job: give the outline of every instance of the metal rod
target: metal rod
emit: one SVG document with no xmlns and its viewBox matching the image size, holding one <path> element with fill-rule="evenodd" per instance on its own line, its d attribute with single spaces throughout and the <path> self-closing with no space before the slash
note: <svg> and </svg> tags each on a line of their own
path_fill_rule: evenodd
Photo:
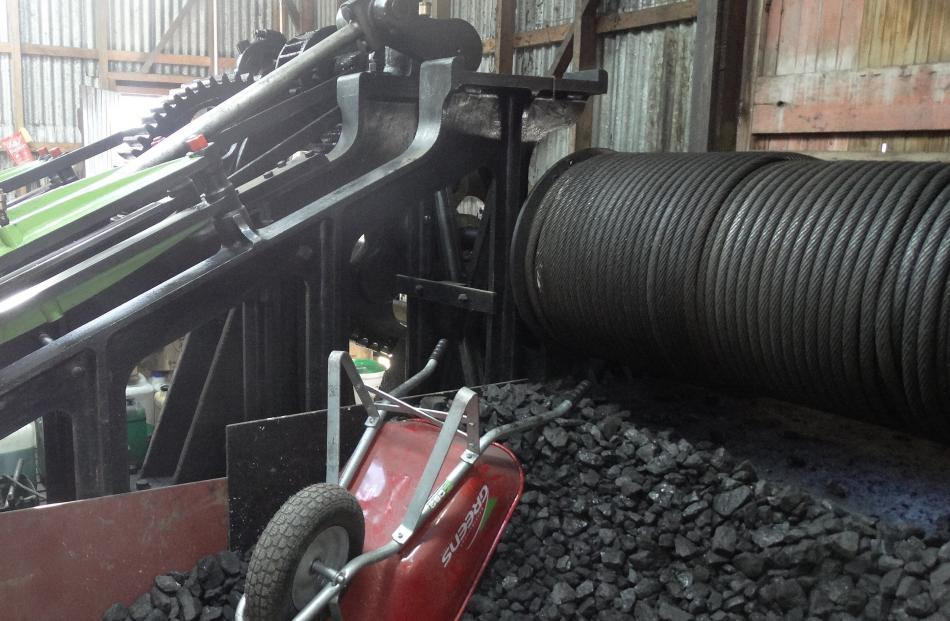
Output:
<svg viewBox="0 0 950 621">
<path fill-rule="evenodd" d="M 449 279 L 454 282 L 460 282 L 461 276 L 461 264 L 458 240 L 458 231 L 448 198 L 448 191 L 444 189 L 436 193 L 435 206 L 435 213 L 439 231 L 439 240 L 443 261 L 446 267 Z"/>
<path fill-rule="evenodd" d="M 285 95 L 300 79 L 308 77 L 313 66 L 336 55 L 339 51 L 362 36 L 362 28 L 350 22 L 328 37 L 302 53 L 294 60 L 268 74 L 256 82 L 195 119 L 154 146 L 125 168 L 131 172 L 143 169 L 181 156 L 187 153 L 186 139 L 197 134 L 204 134 L 210 141 L 214 141 L 214 135 L 232 125 L 248 114 Z"/>
<path fill-rule="evenodd" d="M 464 387 L 459 390 L 454 400 L 424 469 L 400 526 L 392 537 L 403 544 L 420 523 L 422 512 L 430 497 L 432 488 L 445 461 L 454 436 L 457 431 L 468 404 L 477 395 L 471 389 Z"/>
<path fill-rule="evenodd" d="M 293 621 L 310 621 L 317 618 L 319 614 L 343 589 L 356 574 L 365 567 L 383 560 L 397 553 L 403 547 L 393 540 L 375 550 L 361 555 L 348 562 L 336 576 L 334 582 L 325 586 L 312 601 L 306 605 L 293 619 Z"/>
</svg>

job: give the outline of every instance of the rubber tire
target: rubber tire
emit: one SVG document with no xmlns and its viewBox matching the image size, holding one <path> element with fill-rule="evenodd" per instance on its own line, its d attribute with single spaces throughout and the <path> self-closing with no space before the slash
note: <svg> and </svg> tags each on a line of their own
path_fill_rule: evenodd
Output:
<svg viewBox="0 0 950 621">
<path fill-rule="evenodd" d="M 359 502 L 345 489 L 334 484 L 320 483 L 305 488 L 288 499 L 272 518 L 259 539 L 249 564 L 246 580 L 246 596 L 245 621 L 275 621 L 293 618 L 298 612 L 292 600 L 293 577 L 305 551 L 316 536 L 328 527 L 341 526 L 349 537 L 348 561 L 361 553 L 364 539 L 364 517 Z"/>
</svg>

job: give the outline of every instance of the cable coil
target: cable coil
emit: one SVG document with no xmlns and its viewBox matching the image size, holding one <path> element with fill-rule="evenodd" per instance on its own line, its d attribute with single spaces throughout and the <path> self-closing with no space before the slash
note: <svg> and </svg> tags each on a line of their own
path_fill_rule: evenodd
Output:
<svg viewBox="0 0 950 621">
<path fill-rule="evenodd" d="M 549 172 L 529 198 L 516 230 L 512 272 L 519 309 L 545 335 L 569 347 L 603 357 L 616 354 L 666 374 L 759 392 L 783 399 L 950 439 L 950 186 L 950 166 L 939 163 L 879 162 L 831 162 L 778 153 L 632 154 L 592 151 L 571 156 Z"/>
</svg>

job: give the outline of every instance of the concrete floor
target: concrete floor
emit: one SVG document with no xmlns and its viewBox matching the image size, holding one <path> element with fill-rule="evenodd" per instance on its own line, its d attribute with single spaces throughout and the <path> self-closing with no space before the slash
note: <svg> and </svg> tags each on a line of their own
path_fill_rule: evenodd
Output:
<svg viewBox="0 0 950 621">
<path fill-rule="evenodd" d="M 655 428 L 672 428 L 679 435 L 693 442 L 709 440 L 728 449 L 736 459 L 752 462 L 760 476 L 774 482 L 796 486 L 813 494 L 833 501 L 850 511 L 879 517 L 889 522 L 911 524 L 932 532 L 941 522 L 945 531 L 950 517 L 950 447 L 870 424 L 777 401 L 724 395 L 689 386 L 656 380 L 635 379 L 630 381 L 614 381 L 599 390 L 603 396 L 630 409 L 636 421 Z"/>
</svg>

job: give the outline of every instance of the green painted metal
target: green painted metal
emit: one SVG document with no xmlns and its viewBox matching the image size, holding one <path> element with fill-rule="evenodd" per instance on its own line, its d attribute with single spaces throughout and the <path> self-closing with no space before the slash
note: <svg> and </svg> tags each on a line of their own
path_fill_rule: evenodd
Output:
<svg viewBox="0 0 950 621">
<path fill-rule="evenodd" d="M 126 261 L 91 277 L 84 282 L 53 298 L 42 302 L 29 302 L 30 290 L 15 294 L 6 300 L 0 300 L 0 314 L 8 310 L 16 312 L 0 320 L 0 345 L 29 331 L 59 319 L 69 310 L 90 299 L 128 276 L 202 228 L 206 222 L 200 222 L 177 234 L 166 239 Z"/>
<path fill-rule="evenodd" d="M 0 227 L 0 257 L 63 226 L 98 210 L 121 198 L 174 175 L 189 164 L 189 158 L 185 157 L 143 170 L 131 173 L 122 168 L 100 174 L 65 185 L 8 208 L 9 225 Z"/>
<path fill-rule="evenodd" d="M 0 182 L 6 181 L 8 179 L 17 175 L 24 173 L 45 163 L 45 160 L 36 160 L 31 162 L 26 163 L 6 169 L 0 171 Z"/>
</svg>

